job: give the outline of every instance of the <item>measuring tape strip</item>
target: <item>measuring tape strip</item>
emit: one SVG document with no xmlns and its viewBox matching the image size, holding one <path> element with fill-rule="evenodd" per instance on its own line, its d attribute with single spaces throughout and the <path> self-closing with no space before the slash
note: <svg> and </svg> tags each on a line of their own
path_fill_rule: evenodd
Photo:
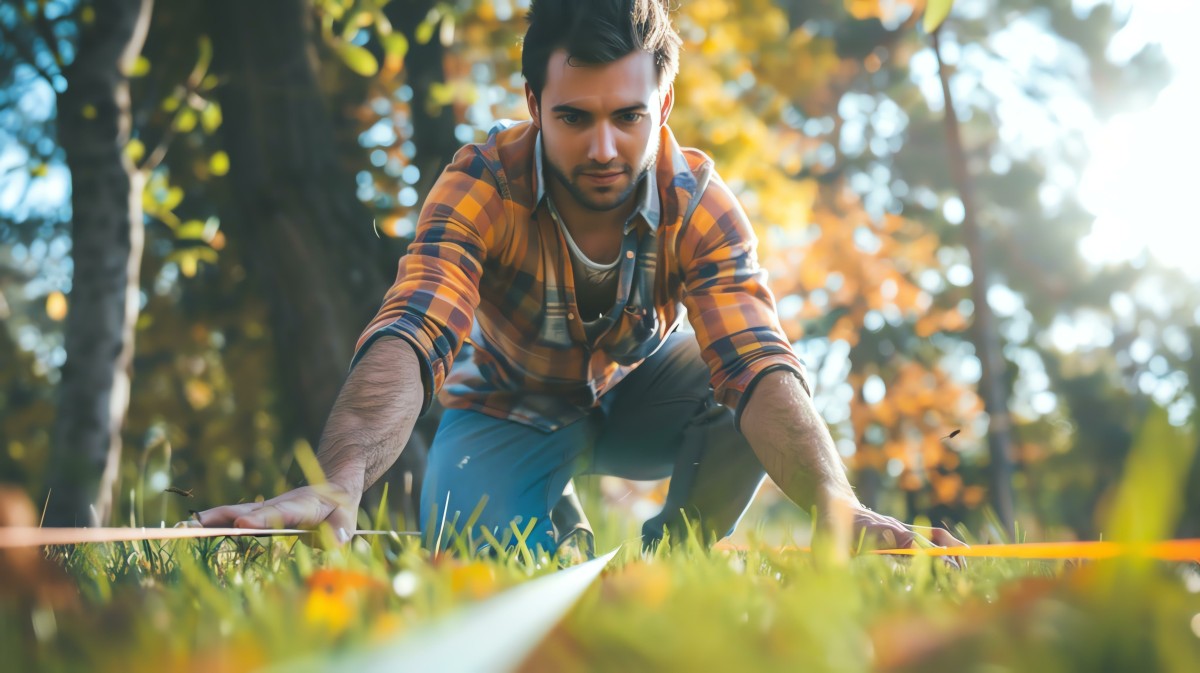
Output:
<svg viewBox="0 0 1200 673">
<path fill-rule="evenodd" d="M 1200 562 L 1200 538 L 1162 541 L 1153 543 L 1125 543 L 1110 541 L 1090 541 L 975 545 L 968 547 L 940 547 L 872 550 L 868 553 L 879 555 L 975 557 L 980 558 L 1005 558 L 1031 560 L 1066 560 L 1073 559 L 1098 560 L 1114 558 L 1120 556 L 1135 556 L 1175 562 Z M 721 542 L 713 548 L 718 550 L 739 551 L 748 551 L 749 547 Z M 781 547 L 778 551 L 812 552 L 810 547 Z"/>
<path fill-rule="evenodd" d="M 270 529 L 264 530 L 233 528 L 208 528 L 194 527 L 160 528 L 105 527 L 81 528 L 0 527 L 0 549 L 5 549 L 57 545 L 71 545 L 91 543 L 132 542 L 148 540 L 169 540 L 223 537 L 258 537 L 303 536 L 314 534 L 314 530 L 290 529 Z M 420 536 L 417 532 L 405 531 L 361 530 L 355 533 L 360 536 L 379 535 Z"/>
</svg>

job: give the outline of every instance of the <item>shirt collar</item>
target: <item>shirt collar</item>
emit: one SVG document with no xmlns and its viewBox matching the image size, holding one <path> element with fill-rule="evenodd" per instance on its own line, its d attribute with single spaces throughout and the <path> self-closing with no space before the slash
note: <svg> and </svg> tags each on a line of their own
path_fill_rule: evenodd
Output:
<svg viewBox="0 0 1200 673">
<path fill-rule="evenodd" d="M 636 218 L 640 215 L 652 231 L 656 231 L 660 222 L 661 208 L 660 196 L 658 190 L 655 166 L 653 166 L 645 174 L 639 183 L 635 196 L 638 205 L 626 222 L 625 229 L 626 233 L 632 229 L 636 222 Z M 543 153 L 542 136 L 539 130 L 535 143 L 535 170 L 536 192 L 535 207 L 540 206 L 546 197 L 545 182 L 543 167 Z"/>
</svg>

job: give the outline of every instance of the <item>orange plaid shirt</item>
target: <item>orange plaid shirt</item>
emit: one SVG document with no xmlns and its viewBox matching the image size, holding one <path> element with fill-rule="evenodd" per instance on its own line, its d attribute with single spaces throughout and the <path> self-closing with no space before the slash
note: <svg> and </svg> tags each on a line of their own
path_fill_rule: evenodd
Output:
<svg viewBox="0 0 1200 673">
<path fill-rule="evenodd" d="M 570 254 L 562 233 L 548 212 L 540 180 L 539 133 L 530 122 L 506 122 L 493 129 L 485 143 L 464 146 L 434 184 L 421 211 L 412 242 L 382 306 L 358 340 L 352 368 L 376 339 L 389 335 L 408 341 L 419 356 L 425 395 L 424 411 L 437 391 L 445 407 L 470 409 L 552 431 L 581 418 L 688 318 L 710 371 L 715 400 L 740 412 L 746 391 L 768 370 L 786 368 L 805 380 L 804 368 L 781 329 L 764 270 L 757 265 L 755 233 L 735 197 L 713 170 L 711 160 L 698 150 L 679 147 L 668 127 L 663 128 L 651 187 L 623 237 L 616 304 L 600 319 L 606 323 L 589 342 L 576 304 Z M 455 359 L 468 340 L 474 347 L 469 358 Z"/>
</svg>

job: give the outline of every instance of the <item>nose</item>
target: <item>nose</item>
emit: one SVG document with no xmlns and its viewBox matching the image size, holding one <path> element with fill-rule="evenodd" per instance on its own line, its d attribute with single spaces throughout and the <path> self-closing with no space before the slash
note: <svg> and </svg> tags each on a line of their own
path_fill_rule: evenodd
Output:
<svg viewBox="0 0 1200 673">
<path fill-rule="evenodd" d="M 588 160 L 600 164 L 608 164 L 617 158 L 616 139 L 615 131 L 608 122 L 602 122 L 596 125 L 594 134 L 589 149 Z"/>
</svg>

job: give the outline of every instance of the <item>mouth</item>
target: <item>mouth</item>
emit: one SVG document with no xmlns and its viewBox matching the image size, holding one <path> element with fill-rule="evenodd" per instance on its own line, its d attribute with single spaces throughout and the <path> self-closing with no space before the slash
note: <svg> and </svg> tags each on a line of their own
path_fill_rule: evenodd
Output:
<svg viewBox="0 0 1200 673">
<path fill-rule="evenodd" d="M 585 172 L 581 176 L 597 184 L 610 184 L 614 182 L 624 175 L 624 171 L 613 171 L 611 172 Z"/>
</svg>

